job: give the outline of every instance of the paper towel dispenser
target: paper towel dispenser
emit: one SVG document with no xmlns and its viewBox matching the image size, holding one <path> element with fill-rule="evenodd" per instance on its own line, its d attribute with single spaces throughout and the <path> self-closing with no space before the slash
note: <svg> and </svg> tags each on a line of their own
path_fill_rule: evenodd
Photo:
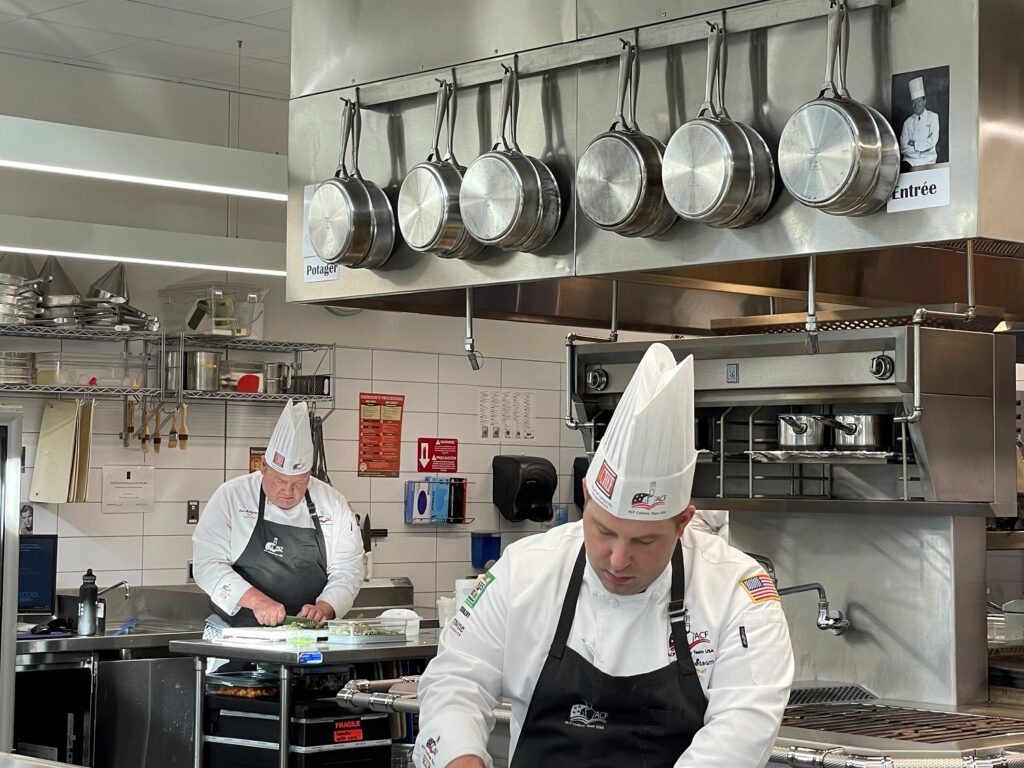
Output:
<svg viewBox="0 0 1024 768">
<path fill-rule="evenodd" d="M 516 522 L 527 520 L 542 522 L 551 520 L 553 513 L 552 503 L 557 484 L 557 470 L 547 458 L 527 456 L 495 456 L 492 460 L 493 481 L 492 498 L 502 515 L 509 521 Z"/>
</svg>

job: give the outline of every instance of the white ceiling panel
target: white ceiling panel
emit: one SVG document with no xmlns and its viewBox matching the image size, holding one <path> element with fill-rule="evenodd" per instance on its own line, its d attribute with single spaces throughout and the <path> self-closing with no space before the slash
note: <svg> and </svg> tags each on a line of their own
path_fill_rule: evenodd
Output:
<svg viewBox="0 0 1024 768">
<path fill-rule="evenodd" d="M 5 13 L 0 11 L 0 24 L 20 17 L 13 14 Z"/>
<path fill-rule="evenodd" d="M 17 16 L 29 16 L 82 2 L 84 0 L 0 0 L 0 12 L 11 14 Z"/>
<path fill-rule="evenodd" d="M 23 51 L 56 58 L 62 60 L 79 59 L 131 45 L 140 41 L 136 38 L 97 30 L 75 28 L 47 22 L 34 18 L 19 18 L 0 25 L 0 49 L 11 51 Z"/>
<path fill-rule="evenodd" d="M 222 72 L 234 66 L 237 72 L 237 58 L 229 55 L 178 46 L 158 41 L 146 41 L 138 44 L 90 57 L 82 57 L 84 61 L 120 71 L 157 75 L 167 77 L 192 78 L 215 71 Z"/>
<path fill-rule="evenodd" d="M 257 14 L 261 14 L 282 9 L 289 9 L 290 17 L 290 0 L 129 0 L 134 3 L 152 5 L 197 14 L 232 20 L 241 20 Z"/>
<path fill-rule="evenodd" d="M 291 12 L 291 7 L 274 12 L 247 17 L 245 19 L 246 23 L 256 24 L 286 31 L 290 30 Z"/>
<path fill-rule="evenodd" d="M 241 85 L 243 89 L 257 90 L 282 96 L 287 96 L 290 88 L 290 65 L 266 60 L 246 65 L 241 68 Z M 236 69 L 217 73 L 205 75 L 200 79 L 204 81 L 233 86 L 237 83 L 238 71 Z"/>
<path fill-rule="evenodd" d="M 88 0 L 82 3 L 40 14 L 39 18 L 59 23 L 145 38 L 155 38 L 188 32 L 217 24 L 218 19 L 125 0 Z"/>
<path fill-rule="evenodd" d="M 161 37 L 164 41 L 180 45 L 220 52 L 237 56 L 239 40 L 243 41 L 242 54 L 244 58 L 272 60 L 290 55 L 290 33 L 279 30 L 245 23 L 230 22 L 178 35 Z"/>
</svg>

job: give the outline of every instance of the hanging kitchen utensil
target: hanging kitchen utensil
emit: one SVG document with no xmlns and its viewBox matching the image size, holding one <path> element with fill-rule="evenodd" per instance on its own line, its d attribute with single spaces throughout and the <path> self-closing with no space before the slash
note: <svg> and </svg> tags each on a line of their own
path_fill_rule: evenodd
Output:
<svg viewBox="0 0 1024 768">
<path fill-rule="evenodd" d="M 728 222 L 743 210 L 751 195 L 752 168 L 751 149 L 745 132 L 725 115 L 720 114 L 714 99 L 714 89 L 718 76 L 720 52 L 724 37 L 722 26 L 710 23 L 705 99 L 695 118 L 682 125 L 671 137 L 666 148 L 663 175 L 666 197 L 680 217 L 713 225 Z"/>
<path fill-rule="evenodd" d="M 442 129 L 452 96 L 450 84 L 443 80 L 439 80 L 435 110 L 435 119 L 432 144 L 426 160 L 416 165 L 405 178 L 400 189 L 398 201 L 398 218 L 401 231 L 406 243 L 414 250 L 421 252 L 447 252 L 456 248 L 465 229 L 461 220 L 458 195 L 462 182 L 462 176 L 458 169 L 443 160 L 439 146 Z"/>
<path fill-rule="evenodd" d="M 517 110 L 517 79 L 514 67 L 503 66 L 504 74 L 502 80 L 499 131 L 492 149 L 476 158 L 467 169 L 460 192 L 460 206 L 464 222 L 470 234 L 480 242 L 509 251 L 537 250 L 547 244 L 557 229 L 561 214 L 561 196 L 554 178 L 547 166 L 522 153 L 517 144 L 516 130 Z"/>
<path fill-rule="evenodd" d="M 189 433 L 187 423 L 187 418 L 188 404 L 184 402 L 180 407 L 181 420 L 180 421 L 180 428 L 178 434 L 179 448 L 186 451 L 189 438 Z"/>
<path fill-rule="evenodd" d="M 127 283 L 125 264 L 117 264 L 97 280 L 89 289 L 88 296 L 92 298 L 96 298 L 115 303 L 125 303 L 130 301 L 130 295 Z"/>
<path fill-rule="evenodd" d="M 835 78 L 835 64 L 838 57 L 841 20 L 839 8 L 834 5 L 829 8 L 827 28 L 828 36 L 825 79 L 816 98 L 797 109 L 786 124 L 780 139 L 778 156 L 780 173 L 784 184 L 794 198 L 804 205 L 831 213 L 841 212 L 862 200 L 874 191 L 882 158 L 882 144 L 878 126 L 870 113 L 861 104 L 843 97 Z"/>
<path fill-rule="evenodd" d="M 897 181 L 901 159 L 899 143 L 893 128 L 880 112 L 866 103 L 860 104 L 870 114 L 879 132 L 881 144 L 881 159 L 873 188 L 864 198 L 846 209 L 833 212 L 840 215 L 857 216 L 870 215 L 883 207 L 891 197 Z M 849 8 L 845 2 L 840 2 L 838 6 L 840 17 L 840 32 L 837 68 L 837 86 L 843 98 L 852 101 L 847 85 L 847 71 L 850 29 Z"/>
<path fill-rule="evenodd" d="M 360 172 L 359 163 L 361 128 L 361 108 L 359 98 L 359 88 L 356 88 L 352 131 L 353 175 L 363 186 L 368 193 L 372 236 L 369 250 L 365 258 L 354 266 L 361 268 L 378 268 L 384 265 L 391 256 L 395 246 L 396 226 L 394 213 L 390 202 L 379 185 L 364 178 Z"/>
<path fill-rule="evenodd" d="M 728 43 L 727 34 L 723 28 L 722 43 L 719 54 L 717 81 L 717 105 L 720 115 L 730 120 L 744 132 L 750 152 L 751 170 L 750 195 L 745 205 L 728 221 L 711 225 L 721 228 L 742 228 L 753 225 L 762 219 L 770 207 L 774 199 L 776 175 L 775 164 L 766 140 L 752 126 L 732 119 L 727 110 L 725 99 L 725 87 L 727 79 L 728 61 Z"/>
<path fill-rule="evenodd" d="M 176 449 L 178 446 L 178 441 L 177 420 L 178 408 L 175 408 L 171 413 L 169 437 L 168 440 L 168 449 Z"/>
<path fill-rule="evenodd" d="M 458 90 L 455 70 L 453 69 L 446 117 L 447 129 L 447 136 L 445 154 L 441 160 L 458 171 L 460 179 L 460 188 L 466 172 L 466 167 L 459 164 L 454 152 L 454 136 L 457 113 L 458 99 Z M 463 220 L 460 207 L 459 214 L 460 236 L 452 250 L 436 254 L 446 258 L 468 259 L 478 256 L 485 248 L 484 244 L 475 239 L 467 229 Z"/>
<path fill-rule="evenodd" d="M 334 176 L 319 184 L 314 191 L 310 204 L 309 225 L 309 236 L 315 252 L 326 263 L 339 263 L 345 266 L 355 266 L 363 260 L 369 251 L 373 235 L 368 191 L 349 170 L 345 162 L 351 137 L 355 109 L 351 101 L 342 99 L 343 104 L 341 136 L 338 165 Z"/>
<path fill-rule="evenodd" d="M 636 50 L 630 42 L 623 40 L 623 49 L 620 55 L 615 119 L 610 128 L 591 142 L 579 160 L 577 172 L 577 197 L 584 216 L 599 228 L 630 236 L 640 234 L 652 226 L 652 220 L 662 206 L 668 209 L 661 186 L 662 148 L 655 140 L 639 131 L 635 121 L 635 100 L 637 88 L 632 82 L 632 75 L 639 71 Z M 629 118 L 625 115 L 627 90 L 631 95 Z M 669 207 L 670 219 L 662 231 L 674 221 L 675 216 Z"/>
<path fill-rule="evenodd" d="M 80 296 L 80 291 L 64 270 L 55 256 L 49 256 L 44 263 L 39 275 L 40 279 L 44 281 L 41 285 L 40 292 L 44 297 L 52 296 Z"/>
</svg>

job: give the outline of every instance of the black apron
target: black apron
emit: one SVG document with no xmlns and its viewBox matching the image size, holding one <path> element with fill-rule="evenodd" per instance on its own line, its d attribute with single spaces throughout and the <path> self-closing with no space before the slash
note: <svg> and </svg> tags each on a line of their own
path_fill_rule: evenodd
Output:
<svg viewBox="0 0 1024 768">
<path fill-rule="evenodd" d="M 328 582 L 325 539 L 315 506 L 307 490 L 305 500 L 314 527 L 310 529 L 274 523 L 265 520 L 266 495 L 261 485 L 257 521 L 245 549 L 232 567 L 241 577 L 268 596 L 284 605 L 287 615 L 296 615 L 305 604 L 314 604 Z M 260 625 L 251 609 L 242 608 L 232 617 L 211 603 L 213 611 L 233 627 L 254 627 Z"/>
<path fill-rule="evenodd" d="M 545 765 L 582 766 L 589 768 L 671 768 L 703 725 L 707 704 L 688 646 L 686 627 L 688 619 L 684 604 L 685 582 L 681 545 L 677 544 L 672 560 L 672 579 L 669 609 L 672 636 L 676 651 L 676 662 L 643 674 L 619 677 L 604 674 L 567 646 L 586 563 L 585 548 L 581 547 L 565 596 L 556 632 L 545 664 L 537 682 L 513 758 L 512 768 L 534 768 Z"/>
</svg>

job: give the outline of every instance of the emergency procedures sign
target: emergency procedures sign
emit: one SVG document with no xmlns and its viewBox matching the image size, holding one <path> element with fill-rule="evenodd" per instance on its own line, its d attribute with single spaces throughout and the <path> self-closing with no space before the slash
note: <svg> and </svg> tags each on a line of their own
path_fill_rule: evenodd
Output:
<svg viewBox="0 0 1024 768">
<path fill-rule="evenodd" d="M 372 393 L 360 393 L 359 398 L 359 432 L 358 475 L 362 477 L 398 477 L 400 469 L 401 435 L 405 395 Z"/>
</svg>

